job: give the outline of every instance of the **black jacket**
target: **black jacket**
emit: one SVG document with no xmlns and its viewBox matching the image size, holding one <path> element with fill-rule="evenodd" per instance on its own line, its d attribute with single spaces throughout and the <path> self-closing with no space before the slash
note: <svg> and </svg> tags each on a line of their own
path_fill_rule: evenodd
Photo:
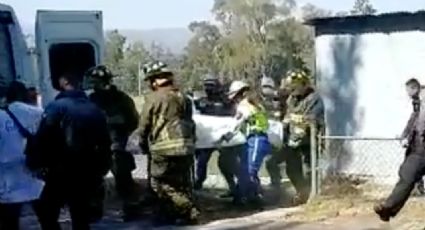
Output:
<svg viewBox="0 0 425 230">
<path fill-rule="evenodd" d="M 83 91 L 66 91 L 60 93 L 55 100 L 46 107 L 39 129 L 35 137 L 37 144 L 38 156 L 41 160 L 43 168 L 47 168 L 48 176 L 61 177 L 65 176 L 73 178 L 77 178 L 83 176 L 86 178 L 98 178 L 104 176 L 109 171 L 111 159 L 110 142 L 107 126 L 106 119 L 102 111 L 93 103 L 88 98 Z"/>
<path fill-rule="evenodd" d="M 111 88 L 107 90 L 97 91 L 93 93 L 89 96 L 90 100 L 102 109 L 106 115 L 110 136 L 112 143 L 112 150 L 117 151 L 124 151 L 127 143 L 128 138 L 138 125 L 139 116 L 133 100 L 130 96 L 119 90 L 115 86 L 111 86 Z"/>
</svg>

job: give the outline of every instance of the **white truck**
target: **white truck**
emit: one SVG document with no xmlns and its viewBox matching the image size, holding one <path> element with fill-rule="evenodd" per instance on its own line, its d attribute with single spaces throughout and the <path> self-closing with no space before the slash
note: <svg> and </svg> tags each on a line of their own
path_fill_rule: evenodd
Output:
<svg viewBox="0 0 425 230">
<path fill-rule="evenodd" d="M 4 87 L 11 81 L 15 79 L 25 82 L 27 85 L 38 86 L 42 98 L 41 102 L 43 106 L 52 101 L 58 92 L 56 82 L 59 75 L 69 71 L 77 72 L 83 79 L 83 73 L 92 66 L 102 63 L 104 54 L 104 36 L 102 16 L 102 11 L 61 11 L 41 10 L 37 11 L 35 33 L 35 52 L 29 52 L 24 35 L 14 12 L 10 6 L 0 4 L 0 94 L 4 93 Z M 217 117 L 195 114 L 194 119 L 197 124 L 198 148 L 205 148 L 213 147 L 215 142 L 225 133 L 233 120 L 229 117 Z M 271 121 L 270 137 L 275 146 L 280 146 L 282 135 L 282 129 L 280 123 Z M 228 146 L 240 144 L 245 142 L 243 135 L 239 134 L 230 143 L 224 144 Z M 36 54 L 37 61 L 34 66 L 32 55 Z"/>
<path fill-rule="evenodd" d="M 0 93 L 4 93 L 4 86 L 9 82 L 15 79 L 25 82 L 27 85 L 38 86 L 42 97 L 42 104 L 44 105 L 51 101 L 57 93 L 55 82 L 59 75 L 69 71 L 73 71 L 83 76 L 84 71 L 93 66 L 102 63 L 102 59 L 104 54 L 104 40 L 103 31 L 102 12 L 98 11 L 56 11 L 38 10 L 36 18 L 36 24 L 34 33 L 35 37 L 35 47 L 34 52 L 30 52 L 26 43 L 25 38 L 15 14 L 12 8 L 6 5 L 0 4 L 0 61 L 0 89 Z M 33 57 L 35 53 L 37 62 L 34 66 Z"/>
</svg>

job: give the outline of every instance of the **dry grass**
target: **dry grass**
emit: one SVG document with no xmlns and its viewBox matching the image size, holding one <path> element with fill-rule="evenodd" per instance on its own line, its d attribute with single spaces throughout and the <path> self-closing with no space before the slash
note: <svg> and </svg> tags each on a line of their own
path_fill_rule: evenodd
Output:
<svg viewBox="0 0 425 230">
<path fill-rule="evenodd" d="M 320 222 L 348 218 L 359 218 L 359 220 L 366 216 L 376 218 L 372 208 L 375 203 L 389 194 L 391 187 L 385 187 L 373 185 L 360 180 L 351 180 L 343 182 L 333 183 L 328 182 L 322 185 L 322 195 L 317 197 L 304 206 L 302 210 L 288 217 L 289 221 Z M 391 226 L 395 229 L 407 229 L 405 230 L 424 229 L 425 225 L 423 221 L 425 210 L 425 203 L 423 197 L 412 197 L 399 215 L 391 222 Z"/>
</svg>

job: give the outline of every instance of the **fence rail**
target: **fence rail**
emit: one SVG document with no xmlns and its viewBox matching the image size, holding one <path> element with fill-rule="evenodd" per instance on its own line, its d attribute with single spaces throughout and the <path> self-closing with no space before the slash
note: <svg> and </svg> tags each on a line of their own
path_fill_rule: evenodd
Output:
<svg viewBox="0 0 425 230">
<path fill-rule="evenodd" d="M 398 168 L 404 158 L 405 149 L 402 146 L 399 138 L 373 137 L 337 136 L 319 136 L 317 138 L 319 145 L 312 149 L 312 159 L 318 159 L 312 166 L 315 170 L 317 176 L 312 175 L 312 196 L 319 194 L 324 195 L 345 195 L 340 193 L 345 189 L 340 187 L 345 187 L 348 193 L 349 187 L 372 186 L 381 188 L 378 193 L 388 192 L 388 189 L 397 181 L 398 175 Z"/>
</svg>

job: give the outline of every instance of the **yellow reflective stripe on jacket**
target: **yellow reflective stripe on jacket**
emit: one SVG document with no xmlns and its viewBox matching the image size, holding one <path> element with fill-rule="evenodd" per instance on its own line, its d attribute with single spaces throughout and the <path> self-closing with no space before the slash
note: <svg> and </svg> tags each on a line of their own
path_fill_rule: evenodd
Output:
<svg viewBox="0 0 425 230">
<path fill-rule="evenodd" d="M 150 150 L 155 151 L 160 151 L 170 149 L 176 149 L 184 147 L 193 147 L 194 145 L 194 141 L 190 139 L 179 138 L 179 139 L 168 140 L 160 141 L 156 142 L 150 146 Z"/>
</svg>

